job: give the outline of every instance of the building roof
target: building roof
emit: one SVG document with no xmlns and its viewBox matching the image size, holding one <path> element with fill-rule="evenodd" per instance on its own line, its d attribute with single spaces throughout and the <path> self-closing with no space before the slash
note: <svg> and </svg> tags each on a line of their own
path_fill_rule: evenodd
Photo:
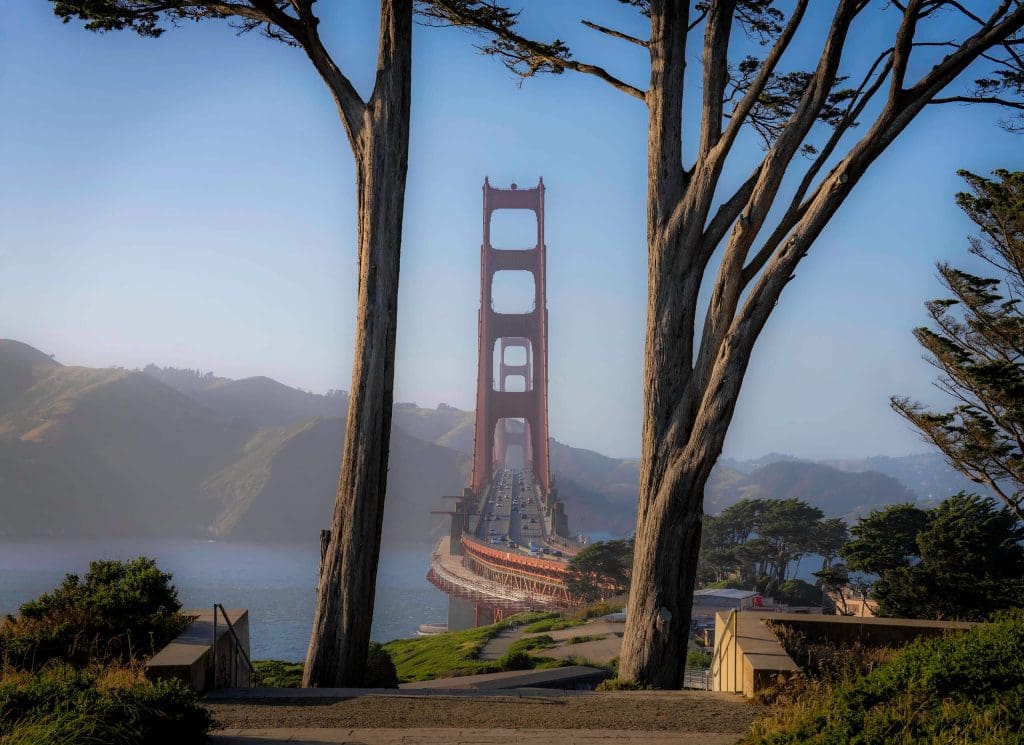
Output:
<svg viewBox="0 0 1024 745">
<path fill-rule="evenodd" d="M 694 592 L 694 597 L 710 597 L 726 599 L 739 600 L 746 599 L 760 594 L 758 592 L 745 590 L 733 589 L 707 589 Z"/>
</svg>

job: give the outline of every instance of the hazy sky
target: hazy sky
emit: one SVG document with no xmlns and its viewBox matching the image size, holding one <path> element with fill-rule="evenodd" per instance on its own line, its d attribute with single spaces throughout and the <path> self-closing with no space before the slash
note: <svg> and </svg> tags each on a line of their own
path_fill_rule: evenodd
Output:
<svg viewBox="0 0 1024 745">
<path fill-rule="evenodd" d="M 0 22 L 0 336 L 25 341 L 69 364 L 137 367 L 152 362 L 240 377 L 262 374 L 314 391 L 349 387 L 353 338 L 355 267 L 354 171 L 351 154 L 326 89 L 301 53 L 253 34 L 238 38 L 221 23 L 186 24 L 155 41 L 117 32 L 99 36 L 59 22 L 43 0 L 4 0 Z M 481 183 L 534 185 L 541 174 L 547 186 L 548 304 L 550 315 L 550 423 L 554 438 L 614 455 L 638 454 L 646 274 L 644 106 L 596 80 L 570 73 L 529 81 L 523 86 L 497 62 L 475 54 L 472 37 L 457 31 L 416 27 L 412 133 L 399 314 L 397 400 L 472 408 L 475 394 Z M 923 302 L 939 293 L 933 262 L 943 259 L 965 264 L 969 222 L 953 205 L 958 169 L 1024 168 L 1024 141 L 996 128 L 997 111 L 933 106 L 873 168 L 802 265 L 758 344 L 726 447 L 726 455 L 752 458 L 773 450 L 815 457 L 916 453 L 926 448 L 887 407 L 893 392 L 931 397 L 931 371 L 909 332 L 924 320 Z M 598 60 L 646 88 L 644 52 L 578 26 L 578 1 L 527 2 L 526 29 L 568 40 L 579 58 Z M 371 86 L 375 63 L 375 2 L 321 0 L 322 32 L 364 96 Z M 645 34 L 639 19 L 612 0 L 585 4 L 590 17 Z M 877 51 L 881 26 L 873 21 L 858 26 L 854 49 Z M 758 143 L 746 137 L 740 151 L 757 155 Z M 746 175 L 749 159 L 725 180 Z M 804 47 L 815 52 L 812 24 Z"/>
</svg>

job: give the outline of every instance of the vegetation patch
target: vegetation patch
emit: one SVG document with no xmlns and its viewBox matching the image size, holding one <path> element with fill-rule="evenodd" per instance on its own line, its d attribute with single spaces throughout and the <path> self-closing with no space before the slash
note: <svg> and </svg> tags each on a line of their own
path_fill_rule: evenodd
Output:
<svg viewBox="0 0 1024 745">
<path fill-rule="evenodd" d="M 19 669 L 38 669 L 51 660 L 58 660 L 81 667 L 103 661 L 127 662 L 151 656 L 183 631 L 191 620 L 180 613 L 181 606 L 170 574 L 161 572 L 153 559 L 141 557 L 131 561 L 93 561 L 84 579 L 70 573 L 56 589 L 22 605 L 17 616 L 7 616 L 0 624 L 0 663 Z"/>
<path fill-rule="evenodd" d="M 278 660 L 254 660 L 252 664 L 261 687 L 282 688 L 296 688 L 301 687 L 302 678 L 304 670 L 304 662 L 289 662 Z"/>
<path fill-rule="evenodd" d="M 1024 611 L 1016 610 L 989 624 L 935 638 L 916 640 L 866 674 L 851 673 L 848 665 L 818 665 L 823 677 L 809 677 L 794 684 L 788 699 L 769 716 L 755 723 L 752 733 L 742 742 L 777 745 L 793 743 L 833 744 L 947 742 L 992 743 L 1019 743 L 1024 721 Z"/>
<path fill-rule="evenodd" d="M 710 668 L 712 660 L 712 652 L 701 649 L 689 649 L 687 653 L 686 663 L 686 667 L 699 668 Z"/>
<path fill-rule="evenodd" d="M 620 612 L 624 610 L 626 604 L 624 596 L 619 598 L 600 601 L 589 604 L 580 608 L 573 614 L 575 619 L 582 620 L 587 620 L 602 617 L 614 613 Z"/>
<path fill-rule="evenodd" d="M 210 714 L 200 703 L 198 696 L 181 681 L 148 682 L 142 675 L 141 668 L 112 665 L 105 667 L 93 666 L 84 670 L 62 663 L 52 663 L 43 669 L 31 672 L 18 672 L 9 668 L 0 674 L 0 741 L 6 745 L 98 745 L 187 745 L 204 742 L 214 723 Z"/>
<path fill-rule="evenodd" d="M 610 678 L 603 681 L 597 686 L 595 690 L 600 691 L 625 691 L 652 690 L 652 686 L 639 684 L 635 681 L 617 678 Z"/>
<path fill-rule="evenodd" d="M 580 619 L 555 618 L 543 620 L 525 626 L 523 630 L 528 633 L 540 633 L 560 630 L 577 626 L 584 624 L 586 620 Z"/>
<path fill-rule="evenodd" d="M 565 643 L 572 645 L 584 643 L 592 641 L 596 641 L 603 640 L 609 636 L 606 634 L 597 634 L 595 635 L 585 635 L 573 636 Z"/>
<path fill-rule="evenodd" d="M 489 641 L 511 625 L 520 624 L 530 624 L 550 617 L 550 613 L 526 613 L 515 615 L 493 625 L 417 638 L 395 640 L 381 646 L 388 653 L 396 668 L 398 681 L 405 682 L 429 680 L 439 678 L 498 672 L 505 669 L 523 669 L 502 667 L 501 661 L 486 661 L 478 659 L 479 653 Z"/>
</svg>

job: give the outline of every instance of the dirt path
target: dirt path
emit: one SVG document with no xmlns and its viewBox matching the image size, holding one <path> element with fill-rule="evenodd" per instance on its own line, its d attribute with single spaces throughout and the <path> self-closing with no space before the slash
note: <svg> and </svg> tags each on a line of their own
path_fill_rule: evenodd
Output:
<svg viewBox="0 0 1024 745">
<path fill-rule="evenodd" d="M 625 730 L 639 732 L 716 733 L 745 733 L 760 710 L 758 706 L 731 694 L 694 691 L 667 692 L 614 692 L 583 695 L 503 696 L 439 696 L 419 697 L 367 695 L 345 700 L 314 699 L 305 701 L 286 700 L 255 702 L 212 703 L 207 705 L 224 730 L 275 728 L 412 728 L 590 730 Z"/>
</svg>

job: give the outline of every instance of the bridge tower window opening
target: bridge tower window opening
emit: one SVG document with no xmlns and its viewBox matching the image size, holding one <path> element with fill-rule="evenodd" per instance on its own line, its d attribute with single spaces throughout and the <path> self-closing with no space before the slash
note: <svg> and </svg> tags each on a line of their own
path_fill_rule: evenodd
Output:
<svg viewBox="0 0 1024 745">
<path fill-rule="evenodd" d="M 527 419 L 520 417 L 500 418 L 495 425 L 494 442 L 494 450 L 496 461 L 496 468 L 501 466 L 519 471 L 531 462 L 530 439 L 530 424 Z"/>
<path fill-rule="evenodd" d="M 493 351 L 491 382 L 493 391 L 524 392 L 535 389 L 533 357 L 533 346 L 530 339 L 521 337 L 503 337 L 495 340 Z M 522 387 L 517 387 L 518 383 L 512 379 L 517 376 L 522 378 Z"/>
<path fill-rule="evenodd" d="M 493 273 L 491 288 L 491 307 L 495 313 L 504 314 L 525 314 L 532 313 L 536 308 L 536 297 L 537 293 L 536 284 L 533 272 L 529 270 L 500 270 Z"/>
<path fill-rule="evenodd" d="M 500 250 L 535 250 L 540 240 L 539 225 L 536 214 L 533 210 L 525 209 L 498 209 L 491 212 L 488 228 L 488 238 L 491 247 Z"/>
</svg>

